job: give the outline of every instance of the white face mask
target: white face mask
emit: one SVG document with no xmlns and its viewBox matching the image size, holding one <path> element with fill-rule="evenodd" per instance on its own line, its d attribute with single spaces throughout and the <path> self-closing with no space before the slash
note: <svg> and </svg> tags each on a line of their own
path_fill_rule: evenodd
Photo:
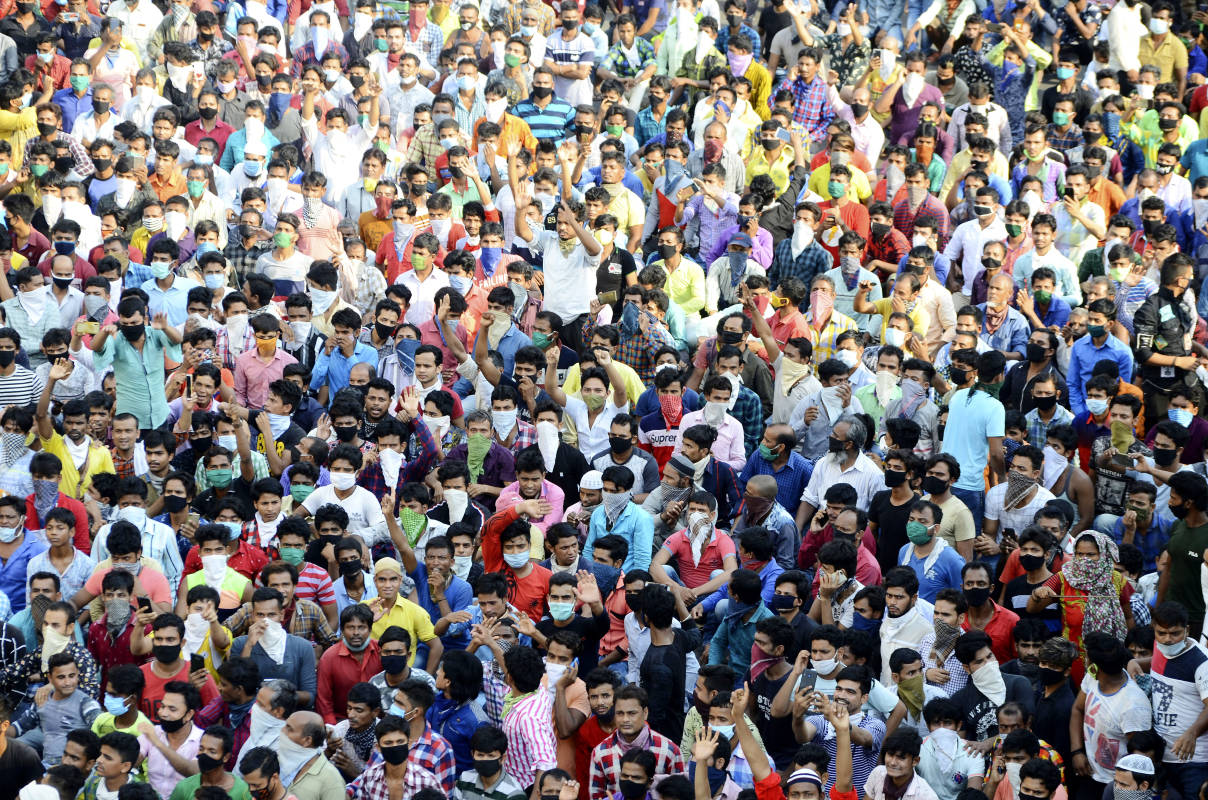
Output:
<svg viewBox="0 0 1208 800">
<path fill-rule="evenodd" d="M 333 487 L 341 491 L 346 491 L 354 487 L 356 478 L 355 474 L 349 473 L 341 473 L 329 472 L 330 481 Z"/>
</svg>

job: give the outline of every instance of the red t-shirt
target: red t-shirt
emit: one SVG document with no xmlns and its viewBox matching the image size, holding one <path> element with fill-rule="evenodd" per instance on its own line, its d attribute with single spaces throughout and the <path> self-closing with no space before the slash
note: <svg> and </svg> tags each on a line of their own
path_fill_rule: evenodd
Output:
<svg viewBox="0 0 1208 800">
<path fill-rule="evenodd" d="M 176 681 L 188 682 L 190 663 L 186 661 L 179 672 L 175 675 L 164 679 L 154 672 L 151 661 L 140 667 L 145 679 L 145 686 L 140 707 L 141 711 L 152 720 L 158 722 L 158 709 L 165 693 L 164 688 L 167 684 Z M 217 687 L 212 677 L 207 676 L 205 684 L 200 689 L 201 699 L 203 707 L 210 702 L 219 698 Z"/>
<path fill-rule="evenodd" d="M 593 713 L 578 729 L 574 737 L 575 751 L 575 766 L 576 778 L 580 787 L 580 800 L 589 800 L 590 777 L 589 772 L 592 753 L 597 745 L 610 735 L 601 729 L 597 718 Z"/>
<path fill-rule="evenodd" d="M 737 561 L 736 549 L 732 538 L 722 530 L 715 530 L 715 535 L 702 549 L 699 563 L 693 563 L 691 545 L 685 531 L 681 530 L 669 537 L 663 544 L 663 548 L 669 552 L 676 561 L 676 569 L 684 585 L 690 588 L 695 588 L 709 582 L 712 571 L 723 569 L 723 561 L 728 555 Z"/>
</svg>

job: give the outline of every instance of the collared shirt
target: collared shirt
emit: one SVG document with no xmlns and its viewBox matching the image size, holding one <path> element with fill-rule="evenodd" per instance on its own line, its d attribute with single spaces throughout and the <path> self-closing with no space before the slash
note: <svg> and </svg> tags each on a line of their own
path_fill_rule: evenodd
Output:
<svg viewBox="0 0 1208 800">
<path fill-rule="evenodd" d="M 815 462 L 812 475 L 800 498 L 800 502 L 805 502 L 816 508 L 822 507 L 824 493 L 831 486 L 837 483 L 846 483 L 856 489 L 858 497 L 856 505 L 866 509 L 874 494 L 885 489 L 884 474 L 866 455 L 860 453 L 851 467 L 844 469 L 839 459 L 829 454 Z M 795 509 L 794 505 L 785 507 Z"/>
<path fill-rule="evenodd" d="M 1121 379 L 1126 382 L 1131 382 L 1134 366 L 1133 353 L 1127 345 L 1108 333 L 1102 345 L 1095 345 L 1090 335 L 1086 334 L 1074 342 L 1070 350 L 1069 367 L 1067 371 L 1070 407 L 1076 416 L 1087 412 L 1085 401 L 1085 386 L 1096 364 L 1103 360 L 1113 360 L 1117 365 Z"/>
<path fill-rule="evenodd" d="M 281 378 L 286 366 L 297 363 L 296 359 L 278 346 L 273 353 L 272 359 L 266 364 L 260 357 L 257 349 L 248 350 L 236 357 L 235 384 L 234 388 L 237 400 L 243 406 L 249 408 L 263 408 L 267 400 L 270 383 Z"/>
<path fill-rule="evenodd" d="M 619 791 L 622 756 L 632 747 L 623 745 L 619 740 L 620 732 L 614 732 L 602 741 L 592 752 L 590 764 L 590 796 L 594 798 L 609 796 Z M 685 768 L 678 745 L 668 738 L 652 730 L 647 726 L 638 735 L 639 739 L 648 737 L 648 743 L 645 749 L 653 753 L 656 759 L 655 774 L 682 773 Z"/>
<path fill-rule="evenodd" d="M 794 100 L 793 121 L 805 127 L 813 141 L 824 141 L 826 137 L 826 129 L 834 115 L 834 109 L 830 102 L 828 86 L 822 76 L 815 76 L 814 80 L 808 83 L 801 76 L 792 81 L 784 80 L 772 95 L 786 89 L 792 93 Z"/>
<path fill-rule="evenodd" d="M 179 327 L 183 325 L 187 318 L 187 295 L 190 290 L 201 285 L 197 282 L 177 275 L 173 277 L 172 284 L 166 289 L 161 288 L 155 279 L 148 280 L 139 287 L 148 295 L 148 308 L 151 314 L 164 313 L 171 325 Z"/>
<path fill-rule="evenodd" d="M 938 236 L 938 242 L 940 250 L 944 250 L 947 246 L 950 233 L 950 222 L 948 210 L 939 199 L 928 193 L 916 209 L 912 210 L 909 197 L 905 197 L 893 205 L 893 226 L 909 238 L 913 237 L 915 220 L 921 217 L 933 217 L 939 225 Z M 978 250 L 978 263 L 980 263 L 981 252 Z"/>
<path fill-rule="evenodd" d="M 544 108 L 537 106 L 533 100 L 527 99 L 517 104 L 513 109 L 513 113 L 527 123 L 534 137 L 542 141 L 560 141 L 567 136 L 574 119 L 574 108 L 564 100 L 554 96 Z"/>
<path fill-rule="evenodd" d="M 315 700 L 316 711 L 323 716 L 325 723 L 334 725 L 338 720 L 346 718 L 347 691 L 357 683 L 365 682 L 382 670 L 379 646 L 377 641 L 370 639 L 362 651 L 354 653 L 348 649 L 346 642 L 342 641 L 327 650 L 320 659 L 318 665 L 318 690 Z"/>
<path fill-rule="evenodd" d="M 64 571 L 60 572 L 52 563 L 48 549 L 30 558 L 26 567 L 26 579 L 39 572 L 51 572 L 59 576 L 60 580 L 61 593 L 63 597 L 73 597 L 85 584 L 95 568 L 95 562 L 90 556 L 77 549 L 73 549 L 73 559 Z"/>
<path fill-rule="evenodd" d="M 350 356 L 346 356 L 341 348 L 335 348 L 331 354 L 320 352 L 315 367 L 310 386 L 312 390 L 317 391 L 325 384 L 329 387 L 329 391 L 332 395 L 349 385 L 349 378 L 352 367 L 358 363 L 365 363 L 377 367 L 378 355 L 374 347 L 358 341 L 354 346 L 354 353 Z"/>
<path fill-rule="evenodd" d="M 775 468 L 772 463 L 760 456 L 749 458 L 740 475 L 739 481 L 744 487 L 753 476 L 771 474 L 778 484 L 777 502 L 787 509 L 796 509 L 809 482 L 814 467 L 797 451 L 790 453 L 788 461 L 781 467 Z"/>
<path fill-rule="evenodd" d="M 162 425 L 168 416 L 168 405 L 163 390 L 165 383 L 165 359 L 180 361 L 179 346 L 171 342 L 163 331 L 147 327 L 141 350 L 137 349 L 122 336 L 108 336 L 100 351 L 94 355 L 94 364 L 97 371 L 103 373 L 111 364 L 114 369 L 117 387 L 117 399 L 114 413 L 132 413 L 139 419 L 139 428 L 153 428 Z M 173 286 L 185 279 L 177 278 Z"/>
<path fill-rule="evenodd" d="M 556 753 L 557 741 L 554 729 L 550 722 L 553 704 L 553 693 L 540 686 L 536 691 L 518 700 L 503 718 L 503 731 L 508 736 L 509 746 L 503 760 L 503 770 L 520 784 L 526 785 L 534 780 L 539 772 L 555 768 L 557 764 Z"/>
</svg>

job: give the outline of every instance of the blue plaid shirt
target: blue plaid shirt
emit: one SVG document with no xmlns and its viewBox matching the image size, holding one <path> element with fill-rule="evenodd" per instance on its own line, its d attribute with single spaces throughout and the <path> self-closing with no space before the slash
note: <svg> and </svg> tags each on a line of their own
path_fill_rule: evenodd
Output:
<svg viewBox="0 0 1208 800">
<path fill-rule="evenodd" d="M 752 454 L 759 446 L 762 436 L 764 415 L 761 401 L 754 391 L 744 386 L 740 386 L 739 394 L 734 406 L 729 412 L 742 426 L 744 430 L 744 451 L 749 459 Z"/>
<path fill-rule="evenodd" d="M 1027 437 L 1030 444 L 1043 449 L 1047 440 L 1047 431 L 1054 426 L 1072 424 L 1075 416 L 1070 410 L 1058 404 L 1054 410 L 1054 414 L 1051 420 L 1047 423 L 1040 419 L 1038 409 L 1032 409 L 1024 415 L 1027 427 Z"/>
<path fill-rule="evenodd" d="M 785 278 L 796 278 L 802 281 L 808 289 L 811 285 L 813 278 L 832 269 L 835 265 L 833 256 L 815 240 L 794 258 L 792 251 L 792 240 L 790 236 L 775 244 L 773 261 L 766 273 L 772 287 L 779 286 Z"/>
<path fill-rule="evenodd" d="M 759 54 L 762 52 L 761 47 L 761 38 L 759 33 L 749 25 L 743 24 L 740 28 L 739 33 L 744 34 L 750 38 L 753 46 L 752 53 Z M 719 21 L 723 23 L 715 44 L 718 51 L 723 54 L 727 54 L 730 31 L 725 19 Z"/>
<path fill-rule="evenodd" d="M 745 487 L 750 478 L 756 475 L 772 474 L 778 485 L 777 501 L 783 508 L 796 510 L 800 504 L 802 496 L 812 474 L 813 464 L 798 452 L 793 451 L 785 465 L 778 470 L 774 468 L 772 463 L 759 456 L 750 457 L 743 468 L 739 480 L 740 485 Z"/>
</svg>

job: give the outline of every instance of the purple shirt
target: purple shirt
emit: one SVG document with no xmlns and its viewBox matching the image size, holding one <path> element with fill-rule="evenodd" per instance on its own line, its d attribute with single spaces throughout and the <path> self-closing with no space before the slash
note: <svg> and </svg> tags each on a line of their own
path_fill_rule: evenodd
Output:
<svg viewBox="0 0 1208 800">
<path fill-rule="evenodd" d="M 770 232 L 762 228 L 758 228 L 750 258 L 754 260 L 766 269 L 770 266 L 773 255 L 773 238 Z M 737 223 L 723 228 L 712 249 L 704 260 L 706 268 L 710 265 L 725 252 L 731 238 L 740 231 Z"/>
<path fill-rule="evenodd" d="M 945 108 L 945 102 L 943 94 L 939 88 L 930 84 L 925 84 L 913 106 L 908 108 L 905 104 L 900 87 L 892 104 L 892 118 L 889 139 L 896 142 L 905 134 L 912 133 L 917 127 L 922 108 L 928 102 L 936 102 L 941 110 Z"/>
<path fill-rule="evenodd" d="M 689 199 L 683 211 L 683 227 L 687 227 L 694 218 L 699 218 L 699 250 L 711 253 L 719 242 L 728 241 L 721 236 L 722 232 L 731 228 L 737 229 L 738 198 L 734 193 L 724 192 L 725 203 L 716 214 L 704 207 L 704 195 L 698 192 Z"/>
</svg>

